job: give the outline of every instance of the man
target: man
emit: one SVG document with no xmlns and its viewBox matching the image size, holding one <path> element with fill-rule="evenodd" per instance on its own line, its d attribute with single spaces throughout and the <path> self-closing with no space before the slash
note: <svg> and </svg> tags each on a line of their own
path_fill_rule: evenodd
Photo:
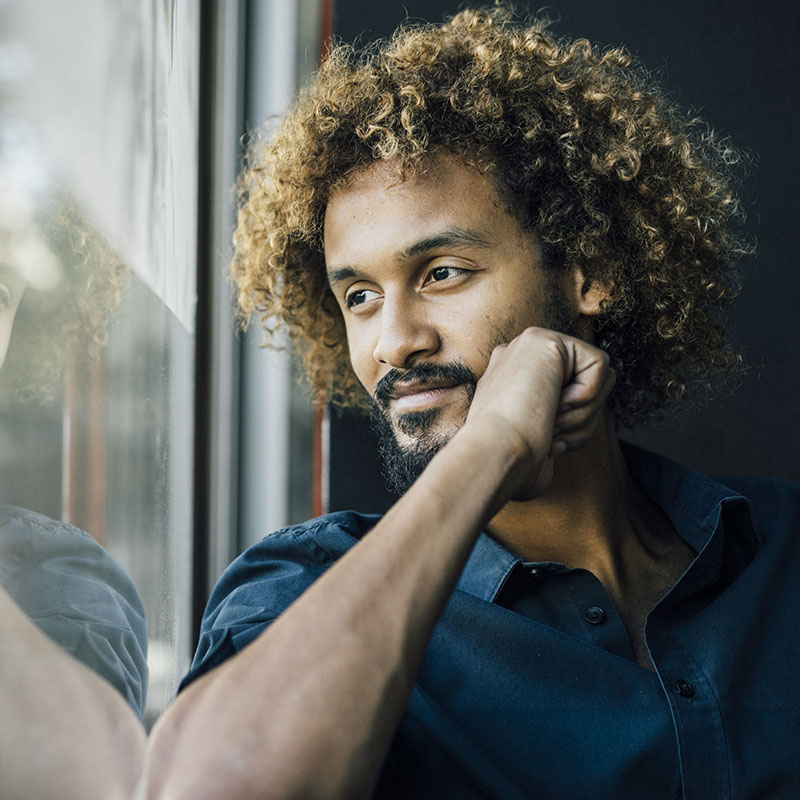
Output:
<svg viewBox="0 0 800 800">
<path fill-rule="evenodd" d="M 797 489 L 776 482 L 753 480 L 719 484 L 651 454 L 619 446 L 615 426 L 635 423 L 684 393 L 691 372 L 706 377 L 736 364 L 714 316 L 736 289 L 730 266 L 745 247 L 732 230 L 739 210 L 725 179 L 722 150 L 628 72 L 627 54 L 549 39 L 540 26 L 517 27 L 501 12 L 464 11 L 444 26 L 408 28 L 371 55 L 336 48 L 267 148 L 255 154 L 245 175 L 233 270 L 244 315 L 259 310 L 265 323 L 281 318 L 300 345 L 317 399 L 373 406 L 388 471 L 405 494 L 381 520 L 345 511 L 273 534 L 234 562 L 212 594 L 194 667 L 150 743 L 149 797 L 675 798 L 794 797 L 800 787 L 794 756 L 800 725 L 794 679 L 798 654 Z"/>
</svg>

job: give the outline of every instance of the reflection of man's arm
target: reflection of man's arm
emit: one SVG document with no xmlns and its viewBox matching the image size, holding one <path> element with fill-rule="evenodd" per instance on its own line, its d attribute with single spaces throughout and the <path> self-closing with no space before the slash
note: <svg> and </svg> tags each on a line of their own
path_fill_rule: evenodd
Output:
<svg viewBox="0 0 800 800">
<path fill-rule="evenodd" d="M 129 798 L 139 776 L 145 737 L 143 727 L 130 706 L 115 688 L 54 643 L 31 622 L 4 590 L 0 589 L 0 706 L 0 796 L 6 800 L 35 798 L 39 800 L 75 798 L 79 800 Z"/>
<path fill-rule="evenodd" d="M 547 485 L 552 464 L 550 453 L 554 417 L 565 383 L 573 387 L 570 399 L 584 401 L 588 417 L 596 417 L 609 386 L 603 353 L 583 343 L 533 328 L 506 346 L 498 348 L 478 386 L 466 424 L 432 461 L 419 480 L 370 533 L 331 568 L 250 646 L 191 685 L 161 719 L 151 740 L 148 773 L 151 798 L 305 798 L 368 797 L 404 709 L 430 636 L 481 529 L 509 497 L 534 497 Z"/>
</svg>

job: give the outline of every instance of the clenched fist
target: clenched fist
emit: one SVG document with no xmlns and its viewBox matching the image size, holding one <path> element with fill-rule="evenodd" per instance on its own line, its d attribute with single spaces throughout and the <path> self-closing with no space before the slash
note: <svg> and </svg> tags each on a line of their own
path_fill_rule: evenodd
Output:
<svg viewBox="0 0 800 800">
<path fill-rule="evenodd" d="M 567 451 L 582 447 L 589 441 L 600 418 L 605 401 L 614 384 L 615 376 L 606 353 L 582 340 L 547 329 L 530 327 L 507 344 L 497 345 L 478 384 L 463 430 L 489 433 L 494 446 L 508 449 L 511 464 L 504 488 L 505 500 L 529 500 L 541 494 L 551 482 L 554 458 Z"/>
</svg>

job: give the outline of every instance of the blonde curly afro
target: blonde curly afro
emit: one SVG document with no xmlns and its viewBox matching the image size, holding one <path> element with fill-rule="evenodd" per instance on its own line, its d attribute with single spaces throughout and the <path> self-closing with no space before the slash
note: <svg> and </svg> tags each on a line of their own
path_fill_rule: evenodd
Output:
<svg viewBox="0 0 800 800">
<path fill-rule="evenodd" d="M 61 263 L 62 273 L 56 286 L 45 290 L 26 289 L 15 318 L 8 353 L 0 371 L 0 410 L 31 404 L 45 404 L 51 402 L 61 390 L 69 352 L 79 362 L 94 358 L 107 343 L 109 324 L 121 301 L 131 275 L 122 261 L 69 198 L 60 195 L 54 198 L 39 218 L 39 233 Z"/>
<path fill-rule="evenodd" d="M 618 421 L 632 426 L 683 395 L 692 377 L 709 381 L 737 364 L 716 317 L 739 288 L 733 263 L 750 248 L 735 231 L 742 215 L 727 176 L 742 157 L 697 121 L 685 117 L 670 103 L 622 48 L 599 51 L 585 40 L 568 41 L 551 37 L 541 21 L 517 22 L 508 9 L 466 10 L 444 24 L 402 27 L 391 39 L 360 52 L 344 44 L 332 48 L 314 81 L 272 134 L 254 138 L 240 183 L 240 205 L 232 271 L 243 321 L 257 313 L 269 335 L 283 325 L 301 353 L 316 401 L 361 406 L 366 397 L 350 366 L 343 321 L 326 279 L 322 241 L 324 212 L 329 195 L 355 172 L 379 160 L 395 162 L 408 175 L 425 168 L 432 154 L 449 151 L 491 175 L 505 204 L 542 243 L 545 265 L 553 270 L 578 265 L 588 279 L 601 281 L 614 298 L 596 322 L 596 342 L 608 352 L 619 377 L 611 401 Z"/>
</svg>

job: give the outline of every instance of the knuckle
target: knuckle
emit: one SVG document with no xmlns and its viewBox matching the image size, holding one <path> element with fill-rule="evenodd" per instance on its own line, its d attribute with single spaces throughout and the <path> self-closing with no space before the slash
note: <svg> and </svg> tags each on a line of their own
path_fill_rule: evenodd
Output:
<svg viewBox="0 0 800 800">
<path fill-rule="evenodd" d="M 529 327 L 525 329 L 518 335 L 517 340 L 527 344 L 537 340 L 541 334 L 541 330 L 535 327 Z"/>
<path fill-rule="evenodd" d="M 495 362 L 502 357 L 503 354 L 508 347 L 504 342 L 503 344 L 498 344 L 492 351 L 489 358 L 489 363 Z"/>
<path fill-rule="evenodd" d="M 542 345 L 555 356 L 562 358 L 564 354 L 564 349 L 560 339 L 553 337 L 547 337 Z"/>
</svg>

